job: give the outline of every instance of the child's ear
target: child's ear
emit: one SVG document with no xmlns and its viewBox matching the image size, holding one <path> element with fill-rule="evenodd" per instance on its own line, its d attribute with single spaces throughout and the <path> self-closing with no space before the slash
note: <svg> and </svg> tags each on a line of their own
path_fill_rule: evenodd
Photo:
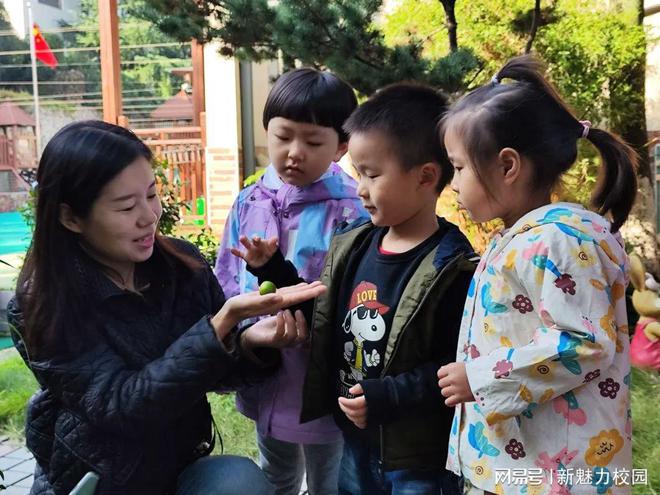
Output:
<svg viewBox="0 0 660 495">
<path fill-rule="evenodd" d="M 345 142 L 340 142 L 338 146 L 337 151 L 334 157 L 334 161 L 337 162 L 347 153 L 348 149 L 348 143 L 347 141 Z"/>
<path fill-rule="evenodd" d="M 78 234 L 82 233 L 82 226 L 79 217 L 77 217 L 70 206 L 64 203 L 60 203 L 59 208 L 59 220 L 62 225 L 67 229 L 73 232 Z"/>
<path fill-rule="evenodd" d="M 420 186 L 430 186 L 433 188 L 435 188 L 441 178 L 441 172 L 439 167 L 435 163 L 431 162 L 427 162 L 421 166 L 419 173 L 419 180 Z"/>
<path fill-rule="evenodd" d="M 522 169 L 522 160 L 520 155 L 514 148 L 503 148 L 500 152 L 498 156 L 504 182 L 510 184 L 516 181 L 520 177 Z"/>
</svg>

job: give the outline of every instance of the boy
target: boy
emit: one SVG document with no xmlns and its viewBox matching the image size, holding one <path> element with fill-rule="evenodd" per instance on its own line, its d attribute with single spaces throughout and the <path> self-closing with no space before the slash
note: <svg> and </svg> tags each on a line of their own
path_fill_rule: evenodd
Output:
<svg viewBox="0 0 660 495">
<path fill-rule="evenodd" d="M 315 301 L 312 323 L 311 355 L 303 392 L 302 422 L 333 413 L 344 435 L 344 450 L 340 467 L 339 492 L 345 494 L 460 494 L 458 477 L 444 469 L 453 410 L 446 406 L 435 381 L 438 365 L 454 361 L 461 315 L 474 266 L 471 246 L 458 228 L 435 214 L 436 199 L 453 175 L 435 127 L 447 108 L 446 100 L 431 88 L 412 84 L 395 84 L 376 93 L 350 116 L 343 128 L 349 133 L 349 152 L 359 177 L 357 192 L 372 221 L 358 221 L 334 233 L 321 279 L 329 290 Z M 246 242 L 248 263 L 260 280 L 270 278 L 279 286 L 296 281 L 293 266 L 276 253 L 265 265 L 255 270 L 249 258 L 256 259 L 263 247 Z"/>
</svg>

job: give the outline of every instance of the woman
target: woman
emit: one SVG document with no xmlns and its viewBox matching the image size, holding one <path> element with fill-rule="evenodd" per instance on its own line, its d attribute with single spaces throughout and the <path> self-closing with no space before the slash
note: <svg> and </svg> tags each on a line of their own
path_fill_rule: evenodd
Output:
<svg viewBox="0 0 660 495">
<path fill-rule="evenodd" d="M 107 123 L 88 121 L 73 123 L 60 130 L 45 147 L 38 170 L 38 195 L 34 239 L 19 277 L 16 299 L 9 304 L 10 322 L 14 325 L 16 346 L 42 387 L 29 402 L 25 439 L 37 462 L 32 494 L 66 494 L 90 470 L 101 476 L 96 494 L 226 494 L 242 493 L 265 494 L 273 491 L 256 465 L 248 459 L 228 456 L 208 457 L 215 439 L 206 393 L 214 389 L 238 387 L 268 372 L 269 366 L 277 363 L 278 351 L 271 349 L 295 344 L 307 337 L 303 315 L 286 311 L 260 321 L 240 334 L 234 328 L 244 318 L 269 314 L 320 294 L 325 288 L 318 283 L 283 289 L 269 295 L 247 294 L 226 300 L 212 272 L 195 247 L 186 242 L 160 236 L 157 231 L 161 210 L 148 148 L 130 131 Z"/>
</svg>

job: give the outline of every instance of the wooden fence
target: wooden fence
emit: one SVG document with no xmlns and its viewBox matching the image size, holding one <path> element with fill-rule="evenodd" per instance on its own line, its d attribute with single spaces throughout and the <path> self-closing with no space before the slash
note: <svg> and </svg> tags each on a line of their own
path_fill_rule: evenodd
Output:
<svg viewBox="0 0 660 495">
<path fill-rule="evenodd" d="M 3 135 L 0 135 L 0 166 L 6 167 L 10 167 L 15 168 L 16 166 L 15 154 L 13 142 Z"/>
<path fill-rule="evenodd" d="M 200 126 L 132 129 L 134 133 L 144 141 L 151 149 L 156 159 L 167 161 L 167 173 L 170 183 L 177 181 L 181 184 L 179 200 L 189 202 L 193 213 L 184 215 L 184 222 L 205 223 L 203 215 L 197 215 L 195 208 L 198 198 L 206 198 L 205 173 L 205 120 L 203 112 Z"/>
</svg>

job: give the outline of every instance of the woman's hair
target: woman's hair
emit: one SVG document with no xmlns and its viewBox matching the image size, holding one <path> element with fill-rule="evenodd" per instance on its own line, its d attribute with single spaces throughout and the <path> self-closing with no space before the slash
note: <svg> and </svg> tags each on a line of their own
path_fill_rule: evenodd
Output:
<svg viewBox="0 0 660 495">
<path fill-rule="evenodd" d="M 351 86 L 333 74 L 311 68 L 300 68 L 285 73 L 278 78 L 269 94 L 264 108 L 263 117 L 264 130 L 268 128 L 269 121 L 277 116 L 298 122 L 303 122 L 332 128 L 338 133 L 340 143 L 346 142 L 348 138 L 342 127 L 345 121 L 357 106 L 357 99 Z"/>
<path fill-rule="evenodd" d="M 599 150 L 602 160 L 598 183 L 591 199 L 592 205 L 602 214 L 610 214 L 612 218 L 612 231 L 616 232 L 627 219 L 636 195 L 636 174 L 637 156 L 633 149 L 616 136 L 606 131 L 591 127 L 589 123 L 579 121 L 551 84 L 544 78 L 542 64 L 532 56 L 526 55 L 510 59 L 490 82 L 467 94 L 452 107 L 441 123 L 443 138 L 449 126 L 462 137 L 464 147 L 478 175 L 505 147 L 513 148 L 533 164 L 533 187 L 537 190 L 550 190 L 557 182 L 561 175 L 571 167 L 577 158 L 577 140 L 584 136 Z M 502 84 L 503 79 L 510 79 L 514 82 Z"/>
<path fill-rule="evenodd" d="M 64 227 L 60 221 L 60 204 L 67 204 L 76 216 L 86 219 L 104 186 L 139 157 L 151 161 L 152 155 L 148 147 L 128 129 L 99 121 L 80 121 L 66 126 L 56 133 L 44 149 L 37 172 L 37 193 L 35 227 L 32 241 L 18 279 L 17 294 L 24 321 L 24 331 L 21 337 L 32 356 L 49 355 L 60 350 L 73 352 L 82 347 L 87 336 L 80 323 L 90 316 L 91 310 L 85 302 L 87 287 L 81 285 L 80 257 L 88 257 L 81 247 L 79 235 Z M 157 235 L 156 244 L 168 259 L 176 259 L 189 269 L 194 267 L 185 256 L 179 255 L 167 239 Z M 97 264 L 99 271 L 105 268 Z"/>
</svg>

